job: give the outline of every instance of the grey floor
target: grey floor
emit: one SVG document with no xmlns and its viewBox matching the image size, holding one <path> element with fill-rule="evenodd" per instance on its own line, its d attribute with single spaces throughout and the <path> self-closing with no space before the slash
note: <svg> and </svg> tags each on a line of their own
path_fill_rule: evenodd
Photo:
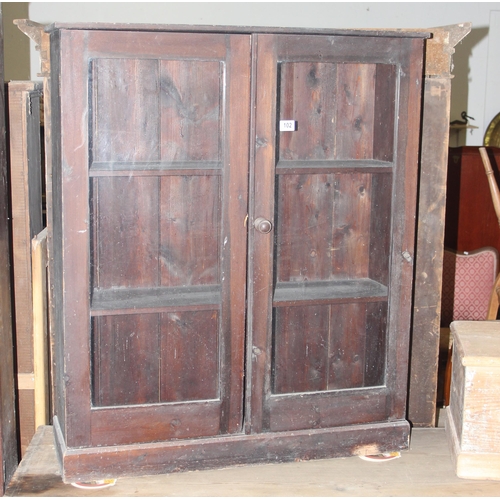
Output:
<svg viewBox="0 0 500 500">
<path fill-rule="evenodd" d="M 115 485 L 104 490 L 86 491 L 62 483 L 54 450 L 52 428 L 48 426 L 40 428 L 6 492 L 6 496 L 37 496 L 66 497 L 70 496 L 119 497 L 139 496 L 146 497 L 162 496 L 185 497 L 271 497 L 294 496 L 302 497 L 399 496 L 444 496 L 448 497 L 463 496 L 500 496 L 500 482 L 494 481 L 461 479 L 456 476 L 451 458 L 445 429 L 441 426 L 429 429 L 413 429 L 410 450 L 401 453 L 400 458 L 387 462 L 376 463 L 364 461 L 357 457 L 311 461 L 307 462 L 236 467 L 227 469 L 119 479 Z"/>
</svg>

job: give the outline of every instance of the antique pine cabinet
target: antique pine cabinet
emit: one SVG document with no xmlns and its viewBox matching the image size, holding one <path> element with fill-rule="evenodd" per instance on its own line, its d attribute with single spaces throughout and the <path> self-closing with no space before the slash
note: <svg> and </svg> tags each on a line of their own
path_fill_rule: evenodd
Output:
<svg viewBox="0 0 500 500">
<path fill-rule="evenodd" d="M 410 425 L 405 421 L 423 59 L 425 32 L 318 30 L 137 25 L 54 25 L 44 27 L 49 157 L 48 203 L 55 368 L 54 430 L 65 482 L 272 461 L 283 461 L 377 453 L 407 448 Z"/>
</svg>

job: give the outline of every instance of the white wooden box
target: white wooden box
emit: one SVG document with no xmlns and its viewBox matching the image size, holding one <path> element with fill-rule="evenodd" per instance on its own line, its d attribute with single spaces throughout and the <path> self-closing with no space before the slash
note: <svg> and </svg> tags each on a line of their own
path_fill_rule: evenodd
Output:
<svg viewBox="0 0 500 500">
<path fill-rule="evenodd" d="M 456 321 L 451 324 L 451 331 L 453 338 L 453 361 L 450 403 L 447 414 L 446 429 L 458 477 L 465 478 L 500 480 L 500 321 Z"/>
</svg>

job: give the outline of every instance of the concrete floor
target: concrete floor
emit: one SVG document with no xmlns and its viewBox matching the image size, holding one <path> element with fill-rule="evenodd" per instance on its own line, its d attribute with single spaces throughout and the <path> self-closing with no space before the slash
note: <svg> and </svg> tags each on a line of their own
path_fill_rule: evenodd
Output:
<svg viewBox="0 0 500 500">
<path fill-rule="evenodd" d="M 413 429 L 410 450 L 401 453 L 401 458 L 386 462 L 368 462 L 356 457 L 310 461 L 297 463 L 243 466 L 221 470 L 190 472 L 130 478 L 120 478 L 114 486 L 101 490 L 86 491 L 64 484 L 61 480 L 53 443 L 52 427 L 47 426 L 39 429 L 6 492 L 6 496 L 99 497 L 165 496 L 170 497 L 271 497 L 292 496 L 296 497 L 405 496 L 454 496 L 500 496 L 500 482 L 461 479 L 456 476 L 452 462 L 445 429 L 441 427 L 426 429 Z"/>
</svg>

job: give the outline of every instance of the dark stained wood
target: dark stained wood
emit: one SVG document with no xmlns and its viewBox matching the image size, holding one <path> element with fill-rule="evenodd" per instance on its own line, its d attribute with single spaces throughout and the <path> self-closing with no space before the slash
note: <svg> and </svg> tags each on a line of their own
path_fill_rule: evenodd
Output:
<svg viewBox="0 0 500 500">
<path fill-rule="evenodd" d="M 293 429 L 306 428 L 314 421 L 310 412 L 301 406 L 305 393 L 318 392 L 326 408 L 337 408 L 340 396 L 335 391 L 366 387 L 365 400 L 380 397 L 375 387 L 385 384 L 390 388 L 378 406 L 387 412 L 383 418 L 404 419 L 405 381 L 408 359 L 402 348 L 409 338 L 411 294 L 416 178 L 418 159 L 418 126 L 422 44 L 409 41 L 395 45 L 393 39 L 384 48 L 376 42 L 360 55 L 353 40 L 330 40 L 314 38 L 258 35 L 257 81 L 263 71 L 265 84 L 256 86 L 256 143 L 253 217 L 263 216 L 274 222 L 275 244 L 273 265 L 269 235 L 250 232 L 250 254 L 254 264 L 250 271 L 253 299 L 250 304 L 251 323 L 252 374 L 251 429 L 285 430 L 288 421 Z M 281 119 L 296 120 L 296 131 L 275 132 L 268 125 Z M 353 412 L 361 403 L 348 390 L 342 397 Z M 279 75 L 279 98 L 274 103 L 268 96 L 273 81 Z M 387 140 L 377 133 L 378 144 L 375 150 L 375 123 L 385 122 Z M 274 285 L 274 322 L 270 324 L 269 293 Z M 336 422 L 349 422 L 351 417 L 340 409 Z M 279 159 L 275 159 L 272 143 L 279 144 Z M 275 180 L 269 175 L 279 161 Z M 395 62 L 403 68 L 396 78 Z M 275 193 L 275 207 L 267 201 Z M 376 97 L 375 92 L 386 93 L 387 97 Z M 298 106 L 303 99 L 304 109 Z"/>
<path fill-rule="evenodd" d="M 371 219 L 380 217 L 378 213 L 371 210 L 371 176 L 367 174 L 354 174 L 338 176 L 334 181 L 334 208 L 333 217 L 334 221 L 333 238 L 331 242 L 332 272 L 331 277 L 353 279 L 367 277 L 370 258 L 368 253 L 369 245 Z M 387 266 L 387 255 L 384 260 Z"/>
<path fill-rule="evenodd" d="M 72 29 L 95 30 L 118 31 L 160 31 L 165 32 L 172 31 L 180 33 L 223 33 L 246 34 L 263 33 L 286 34 L 308 34 L 337 35 L 366 37 L 366 36 L 415 38 L 429 38 L 431 34 L 428 30 L 414 29 L 374 29 L 370 30 L 366 29 L 359 30 L 353 29 L 335 29 L 279 27 L 237 26 L 211 25 L 179 25 L 119 23 L 66 23 L 56 22 L 48 26 L 39 25 L 49 32 L 56 29 Z"/>
<path fill-rule="evenodd" d="M 366 311 L 367 305 L 363 303 L 348 303 L 344 305 L 332 305 L 330 311 L 330 332 L 328 356 L 328 390 L 361 387 L 366 385 L 364 379 L 366 353 L 364 335 L 371 318 L 367 318 Z M 380 357 L 380 349 L 373 354 Z"/>
<path fill-rule="evenodd" d="M 321 391 L 328 388 L 328 361 L 325 348 L 328 344 L 329 331 L 328 324 L 329 319 L 328 306 L 307 306 L 303 307 L 280 307 L 275 310 L 273 372 L 274 376 L 273 393 L 277 394 Z"/>
<path fill-rule="evenodd" d="M 61 436 L 56 420 L 54 429 L 60 455 L 64 461 L 63 478 L 64 482 L 73 482 L 85 477 L 91 479 L 114 478 L 119 477 L 126 470 L 128 475 L 143 475 L 154 474 L 161 469 L 163 473 L 224 467 L 230 465 L 272 462 L 286 462 L 342 456 L 337 450 L 347 447 L 349 455 L 375 454 L 390 451 L 407 449 L 409 440 L 409 425 L 405 422 L 375 423 L 371 424 L 279 433 L 270 432 L 251 435 L 237 435 L 227 436 L 223 441 L 219 437 L 206 439 L 138 444 L 132 447 L 95 447 L 84 450 L 71 450 L 60 446 Z"/>
<path fill-rule="evenodd" d="M 342 159 L 356 159 L 373 158 L 374 112 L 374 93 L 375 89 L 374 82 L 376 64 L 344 64 L 338 65 L 337 76 L 338 80 L 337 89 L 335 147 L 335 157 Z M 387 92 L 391 91 L 389 86 Z"/>
<path fill-rule="evenodd" d="M 334 133 L 335 125 L 327 111 L 335 107 L 336 87 L 336 65 L 330 63 L 304 62 L 288 63 L 281 63 L 280 79 L 279 116 L 280 120 L 294 119 L 297 124 L 297 131 L 280 133 L 280 160 L 306 160 L 333 159 L 335 150 L 335 137 Z M 320 142 L 310 142 L 310 136 L 320 138 Z"/>
<path fill-rule="evenodd" d="M 93 124 L 92 161 L 144 161 L 160 159 L 159 122 L 159 101 L 160 97 L 158 61 L 152 60 L 98 58 L 92 62 L 92 120 Z M 118 122 L 120 127 L 115 127 Z"/>
<path fill-rule="evenodd" d="M 218 160 L 220 157 L 219 136 L 221 112 L 221 81 L 223 77 L 219 61 L 160 61 L 160 89 L 162 102 L 161 143 L 161 160 L 166 161 L 177 161 L 181 160 L 200 161 Z"/>
<path fill-rule="evenodd" d="M 448 151 L 449 124 L 452 59 L 454 48 L 471 30 L 470 22 L 432 29 L 432 38 L 426 41 L 424 102 L 421 147 L 419 202 L 418 216 L 417 249 L 415 266 L 415 288 L 414 297 L 408 406 L 407 416 L 414 426 L 432 427 L 436 425 L 436 403 L 439 337 L 439 312 L 441 293 L 444 221 L 444 215 L 446 199 L 446 172 Z"/>
<path fill-rule="evenodd" d="M 389 284 L 389 267 L 386 258 L 390 254 L 391 238 L 391 226 L 390 222 L 392 205 L 393 201 L 387 194 L 392 188 L 393 177 L 391 172 L 378 175 L 372 176 L 372 190 L 371 197 L 372 205 L 371 210 L 378 215 L 370 218 L 370 234 L 369 249 L 370 259 L 369 263 L 368 276 L 372 279 L 386 286 Z"/>
<path fill-rule="evenodd" d="M 369 279 L 364 278 L 362 279 L 336 279 L 331 281 L 325 280 L 318 281 L 286 282 L 277 283 L 275 289 L 273 300 L 273 305 L 281 306 L 288 305 L 295 305 L 311 303 L 337 303 L 361 301 L 379 301 L 387 297 L 388 291 L 386 286 Z"/>
<path fill-rule="evenodd" d="M 363 377 L 364 386 L 372 386 L 383 385 L 385 381 L 384 377 L 387 372 L 387 359 L 384 359 L 383 353 L 387 351 L 387 343 L 388 341 L 386 332 L 388 319 L 387 308 L 387 304 L 380 302 L 366 305 L 366 333 L 364 367 L 364 379 Z"/>
<path fill-rule="evenodd" d="M 220 306 L 221 300 L 220 286 L 216 285 L 210 286 L 195 286 L 164 287 L 150 288 L 117 288 L 94 290 L 92 298 L 92 316 L 111 314 L 124 314 L 138 312 L 154 312 L 180 310 L 188 308 L 193 309 L 211 309 Z"/>
<path fill-rule="evenodd" d="M 130 445 L 129 449 L 140 443 L 150 443 L 172 440 L 197 438 L 215 436 L 220 436 L 221 432 L 220 421 L 220 402 L 212 401 L 154 404 L 122 407 L 118 412 L 116 407 L 94 409 L 91 414 L 92 429 L 93 429 L 91 446 L 115 446 Z M 128 432 L 123 432 L 124 421 Z"/>
<path fill-rule="evenodd" d="M 93 199 L 95 208 L 93 214 L 94 230 L 93 239 L 97 248 L 93 256 L 94 288 L 125 287 L 156 287 L 160 285 L 160 258 L 158 251 L 160 245 L 159 214 L 159 180 L 152 177 L 109 177 L 96 180 L 93 186 Z"/>
<path fill-rule="evenodd" d="M 11 257 L 12 253 L 10 235 L 9 185 L 8 180 L 5 111 L 4 77 L 3 42 L 3 31 L 1 23 L 2 18 L 0 9 L 0 351 L 1 355 L 0 364 L 0 462 L 2 469 L 0 473 L 0 495 L 4 495 L 5 489 L 16 469 L 18 462 L 17 426 L 15 415 L 14 362 L 13 320 L 12 304 Z"/>
<path fill-rule="evenodd" d="M 419 207 L 417 235 L 417 252 L 415 266 L 415 280 L 414 309 L 412 329 L 412 350 L 407 413 L 412 425 L 420 427 L 435 427 L 437 419 L 437 401 L 442 270 L 445 233 L 445 209 L 448 202 L 446 188 L 451 81 L 451 75 L 444 77 L 436 77 L 426 76 L 425 83 L 423 118 L 425 125 L 423 129 L 421 158 Z M 474 186 L 482 182 L 480 171 L 474 178 Z M 482 224 L 484 214 L 481 210 L 481 216 L 475 219 L 475 224 Z M 448 195 L 451 202 L 454 195 L 451 191 Z M 486 196 L 482 198 L 481 203 L 487 203 Z M 450 175 L 449 182 L 453 182 L 454 175 Z M 474 205 L 469 205 L 468 210 L 474 209 Z"/>
<path fill-rule="evenodd" d="M 162 315 L 161 347 L 162 353 L 160 402 L 175 402 L 214 399 L 218 399 L 219 395 L 220 365 L 219 354 L 219 314 L 215 311 L 166 313 Z"/>
<path fill-rule="evenodd" d="M 415 246 L 415 222 L 416 214 L 418 163 L 419 159 L 421 98 L 423 86 L 423 62 L 419 54 L 423 49 L 422 40 L 407 40 L 407 46 L 411 54 L 401 67 L 401 80 L 399 88 L 398 127 L 398 142 L 395 146 L 399 165 L 395 172 L 394 187 L 395 191 L 400 193 L 400 200 L 393 200 L 392 212 L 393 218 L 391 230 L 392 246 L 392 266 L 390 279 L 392 287 L 392 293 L 388 305 L 389 315 L 387 329 L 395 334 L 386 336 L 387 363 L 386 368 L 386 384 L 394 393 L 389 412 L 396 418 L 405 418 L 409 355 L 408 349 L 411 320 L 411 306 L 413 287 L 413 269 Z M 397 303 L 400 309 L 395 309 Z"/>
<path fill-rule="evenodd" d="M 62 217 L 54 247 L 64 255 L 59 271 L 62 314 L 56 318 L 62 350 L 58 352 L 62 411 L 55 419 L 58 447 L 66 478 L 129 474 L 131 467 L 146 473 L 151 458 L 151 471 L 166 470 L 176 461 L 178 470 L 235 463 L 268 460 L 272 453 L 284 460 L 382 451 L 390 441 L 393 450 L 407 447 L 409 424 L 404 420 L 405 380 L 407 373 L 415 203 L 423 42 L 420 38 L 365 36 L 249 35 L 48 28 L 54 38 L 61 37 L 60 91 L 60 108 L 54 98 L 55 115 L 61 111 L 61 185 Z M 258 233 L 253 224 L 258 216 L 270 220 L 271 233 Z M 296 132 L 278 132 L 279 119 L 296 120 Z M 103 465 L 108 452 L 114 463 L 109 470 L 88 467 L 97 456 Z M 182 447 L 182 463 L 176 459 Z"/>
<path fill-rule="evenodd" d="M 251 39 L 244 36 L 231 36 L 227 41 L 228 58 L 226 62 L 226 74 L 228 79 L 227 94 L 229 113 L 223 118 L 227 138 L 222 147 L 222 154 L 225 161 L 225 174 L 222 185 L 222 197 L 228 201 L 222 208 L 222 220 L 228 222 L 222 232 L 220 244 L 226 249 L 222 253 L 222 281 L 227 283 L 222 288 L 222 303 L 230 304 L 222 311 L 221 328 L 226 334 L 221 345 L 221 373 L 227 372 L 228 376 L 223 379 L 220 389 L 221 405 L 221 432 L 234 433 L 243 431 L 245 411 L 244 404 L 245 360 L 247 285 L 247 252 L 249 185 L 250 134 L 251 120 L 251 81 L 252 75 L 251 52 Z"/>
<path fill-rule="evenodd" d="M 243 416 L 243 385 L 246 260 L 247 169 L 250 101 L 249 36 L 193 36 L 186 44 L 178 34 L 119 34 L 117 38 L 98 32 L 61 31 L 61 72 L 62 150 L 61 170 L 65 212 L 67 202 L 68 218 L 62 218 L 62 239 L 54 239 L 54 247 L 64 250 L 63 272 L 65 289 L 79 288 L 72 293 L 65 291 L 63 300 L 71 315 L 57 319 L 66 363 L 81 353 L 62 383 L 61 396 L 65 398 L 61 427 L 67 447 L 84 446 L 194 437 L 241 431 Z M 82 335 L 73 346 L 74 326 L 71 319 L 81 314 L 94 318 L 77 326 Z M 166 419 L 164 425 L 151 424 L 150 414 Z M 93 386 L 80 391 L 84 379 L 90 377 Z M 71 245 L 73 232 L 79 232 L 78 248 Z M 89 89 L 88 94 L 74 95 L 76 86 Z M 87 419 L 85 425 L 74 427 L 79 418 Z M 73 116 L 69 117 L 63 113 L 71 105 Z M 143 438 L 139 435 L 150 425 L 151 429 Z M 72 189 L 78 196 L 68 202 Z M 67 66 L 75 59 L 75 72 Z"/>
<path fill-rule="evenodd" d="M 220 269 L 220 232 L 221 206 L 220 178 L 216 176 L 186 176 L 167 176 L 161 179 L 160 194 L 161 198 L 160 209 L 161 219 L 160 235 L 160 281 L 162 286 L 185 286 L 215 284 L 219 283 Z"/>
<path fill-rule="evenodd" d="M 264 401 L 266 386 L 270 387 L 269 381 L 265 376 L 270 370 L 272 353 L 269 333 L 272 325 L 271 298 L 273 287 L 273 271 L 274 233 L 262 234 L 249 229 L 248 238 L 249 257 L 248 270 L 248 319 L 246 376 L 246 433 L 251 434 L 262 432 L 269 417 L 264 412 Z M 277 47 L 273 36 L 254 36 L 253 41 L 253 67 L 254 75 L 252 100 L 254 104 L 252 125 L 255 131 L 251 145 L 252 154 L 249 173 L 250 181 L 249 187 L 251 194 L 249 208 L 249 228 L 257 217 L 264 217 L 274 224 L 274 208 L 275 180 L 274 170 L 276 159 L 277 132 L 276 128 L 278 67 L 276 63 L 277 59 Z"/>
<path fill-rule="evenodd" d="M 394 136 L 392 133 L 395 121 L 396 103 L 396 87 L 397 69 L 395 65 L 389 64 L 377 64 L 375 72 L 375 88 L 373 138 L 373 157 L 381 161 L 393 161 L 394 141 Z"/>
<path fill-rule="evenodd" d="M 160 360 L 158 353 L 160 342 L 158 327 L 158 314 L 136 314 L 132 315 L 106 316 L 94 318 L 92 343 L 93 365 L 92 369 L 93 383 L 93 406 L 134 405 L 159 402 L 159 384 Z"/>
<path fill-rule="evenodd" d="M 365 390 L 359 388 L 354 391 L 337 391 L 334 397 L 330 394 L 322 392 L 304 394 L 299 398 L 289 395 L 275 395 L 270 399 L 271 412 L 270 427 L 271 431 L 284 433 L 290 430 L 332 428 L 338 430 L 343 426 L 360 425 L 368 421 L 384 421 L 388 394 L 386 388 Z M 352 412 L 353 405 L 357 408 L 356 412 Z"/>
</svg>

